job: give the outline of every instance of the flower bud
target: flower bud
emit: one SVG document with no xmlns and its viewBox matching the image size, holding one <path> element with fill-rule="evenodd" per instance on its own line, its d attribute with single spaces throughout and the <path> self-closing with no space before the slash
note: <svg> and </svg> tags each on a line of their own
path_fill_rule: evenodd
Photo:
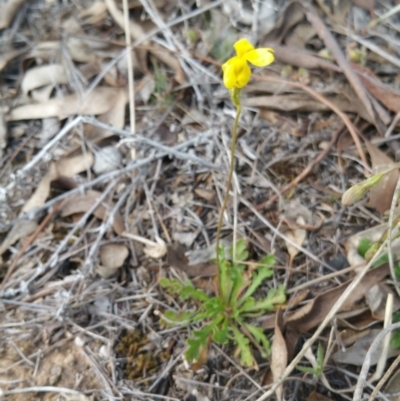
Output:
<svg viewBox="0 0 400 401">
<path fill-rule="evenodd" d="M 366 180 L 353 186 L 346 191 L 342 196 L 341 202 L 343 206 L 348 206 L 352 205 L 360 200 L 368 191 L 379 183 L 381 179 L 385 176 L 386 172 L 378 173 L 372 176 Z"/>
</svg>

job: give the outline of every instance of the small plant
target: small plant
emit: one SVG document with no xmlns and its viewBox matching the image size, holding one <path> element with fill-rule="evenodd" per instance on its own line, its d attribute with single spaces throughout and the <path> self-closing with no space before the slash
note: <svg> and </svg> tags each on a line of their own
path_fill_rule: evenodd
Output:
<svg viewBox="0 0 400 401">
<path fill-rule="evenodd" d="M 296 368 L 300 371 L 304 373 L 313 375 L 316 379 L 320 378 L 323 372 L 324 364 L 324 350 L 321 344 L 318 345 L 317 354 L 317 358 L 315 362 L 315 366 L 311 367 L 297 366 Z"/>
<path fill-rule="evenodd" d="M 241 240 L 236 244 L 235 255 L 230 249 L 230 258 L 226 258 L 224 248 L 219 248 L 219 262 L 220 292 L 215 296 L 210 296 L 196 287 L 188 280 L 183 284 L 177 279 L 161 279 L 159 283 L 171 293 L 177 295 L 184 300 L 193 300 L 198 304 L 195 312 L 184 312 L 178 313 L 171 311 L 165 312 L 165 321 L 170 324 L 183 324 L 204 323 L 202 328 L 194 331 L 192 337 L 187 340 L 188 346 L 186 357 L 188 361 L 197 361 L 208 347 L 210 341 L 220 344 L 226 344 L 231 341 L 235 344 L 236 348 L 235 356 L 240 357 L 241 365 L 249 367 L 256 367 L 255 361 L 250 342 L 261 352 L 262 356 L 267 357 L 270 350 L 270 343 L 262 329 L 249 323 L 249 319 L 259 316 L 274 310 L 275 306 L 284 303 L 286 299 L 283 285 L 276 289 L 270 289 L 265 297 L 257 300 L 253 295 L 266 278 L 270 278 L 274 274 L 271 268 L 275 263 L 275 258 L 272 254 L 265 257 L 257 264 L 256 268 L 252 273 L 245 263 L 249 256 L 245 241 Z"/>
</svg>

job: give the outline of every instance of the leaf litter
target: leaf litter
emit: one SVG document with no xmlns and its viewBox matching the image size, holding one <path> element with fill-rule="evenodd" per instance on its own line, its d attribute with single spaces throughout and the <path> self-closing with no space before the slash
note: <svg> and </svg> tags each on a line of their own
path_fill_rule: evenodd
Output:
<svg viewBox="0 0 400 401">
<path fill-rule="evenodd" d="M 4 0 L 0 24 L 2 31 L 0 66 L 2 98 L 0 106 L 0 240 L 1 388 L 9 400 L 87 397 L 149 399 L 148 394 L 176 399 L 264 399 L 259 390 L 268 371 L 278 399 L 344 399 L 352 394 L 356 381 L 350 372 L 359 372 L 374 337 L 382 331 L 388 296 L 394 296 L 393 313 L 400 307 L 385 259 L 368 272 L 331 322 L 305 354 L 311 362 L 320 348 L 335 350 L 325 358 L 322 377 L 312 377 L 294 369 L 286 380 L 280 381 L 304 341 L 308 341 L 369 259 L 360 250 L 367 240 L 371 251 L 385 240 L 386 221 L 399 176 L 396 169 L 369 191 L 369 199 L 344 208 L 339 202 L 340 194 L 372 173 L 392 167 L 397 161 L 398 66 L 394 58 L 399 55 L 390 38 L 396 34 L 391 17 L 370 24 L 375 15 L 384 15 L 384 5 L 369 1 L 333 2 L 315 1 L 313 9 L 297 1 L 282 3 L 272 1 L 258 2 L 225 2 L 197 2 L 193 7 L 168 1 L 129 1 L 129 33 L 133 41 L 135 96 L 129 99 L 123 6 L 121 1 L 64 2 Z M 159 317 L 168 310 L 191 310 L 195 305 L 176 300 L 160 288 L 157 281 L 164 276 L 185 282 L 188 277 L 205 292 L 215 295 L 217 270 L 214 260 L 215 228 L 224 193 L 226 154 L 233 110 L 227 92 L 222 89 L 219 64 L 231 56 L 231 46 L 242 34 L 253 34 L 256 45 L 275 48 L 276 61 L 268 70 L 255 73 L 253 82 L 246 88 L 236 169 L 237 203 L 229 206 L 223 228 L 225 244 L 232 245 L 233 221 L 239 236 L 247 241 L 252 263 L 271 251 L 277 258 L 274 276 L 259 289 L 261 295 L 285 282 L 289 300 L 275 314 L 253 317 L 273 345 L 270 358 L 257 355 L 258 371 L 244 371 L 230 346 L 221 344 L 220 353 L 211 348 L 191 370 L 184 358 L 186 336 L 198 325 L 163 328 Z M 136 132 L 125 129 L 130 123 L 126 105 L 135 101 Z M 380 392 L 395 393 L 393 379 L 384 377 Z M 340 348 L 343 333 L 351 327 L 355 332 L 345 347 Z M 393 238 L 391 253 L 398 259 L 398 238 Z M 368 44 L 367 50 L 352 42 L 356 36 Z M 350 138 L 345 147 L 336 138 Z M 44 353 L 38 363 L 37 348 Z M 396 356 L 398 351 L 392 348 L 388 355 Z"/>
</svg>

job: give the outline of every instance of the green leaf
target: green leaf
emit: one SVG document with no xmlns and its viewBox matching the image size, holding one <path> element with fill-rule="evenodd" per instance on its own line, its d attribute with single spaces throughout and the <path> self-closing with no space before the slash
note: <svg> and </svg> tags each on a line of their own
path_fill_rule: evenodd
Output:
<svg viewBox="0 0 400 401">
<path fill-rule="evenodd" d="M 400 347 L 400 331 L 395 331 L 391 340 L 390 344 L 392 348 L 399 349 Z"/>
<path fill-rule="evenodd" d="M 173 279 L 161 278 L 158 283 L 164 288 L 171 294 L 179 295 L 183 300 L 191 299 L 204 302 L 208 301 L 209 297 L 201 290 L 194 287 L 194 286 L 190 280 L 186 280 L 183 285 L 178 279 Z"/>
<path fill-rule="evenodd" d="M 235 264 L 234 263 L 231 267 L 229 274 L 232 287 L 231 292 L 229 299 L 229 304 L 233 306 L 237 304 L 238 298 L 237 300 L 238 295 L 241 290 L 245 285 L 244 277 L 243 274 L 243 270 L 239 265 Z"/>
<path fill-rule="evenodd" d="M 210 297 L 206 295 L 203 291 L 192 286 L 184 286 L 180 292 L 180 295 L 183 300 L 191 299 L 203 302 L 207 302 L 210 298 Z"/>
<path fill-rule="evenodd" d="M 269 268 L 265 267 L 262 267 L 253 273 L 252 281 L 250 285 L 243 296 L 241 298 L 241 302 L 253 294 L 262 283 L 265 279 L 270 277 L 273 275 L 273 271 Z"/>
<path fill-rule="evenodd" d="M 168 310 L 164 313 L 165 319 L 162 319 L 168 324 L 180 324 L 185 323 L 183 324 L 188 324 L 192 322 L 192 317 L 195 315 L 191 312 L 177 312 L 179 313 L 169 310 Z"/>
<path fill-rule="evenodd" d="M 215 329 L 212 339 L 215 342 L 222 345 L 228 343 L 229 339 L 228 331 L 229 327 L 229 322 L 227 318 L 225 318 L 220 326 Z"/>
<path fill-rule="evenodd" d="M 217 318 L 212 322 L 208 325 L 201 329 L 193 332 L 193 338 L 187 339 L 188 349 L 185 356 L 188 361 L 198 360 L 201 350 L 207 347 L 209 338 L 215 328 L 221 320 L 221 318 Z"/>
<path fill-rule="evenodd" d="M 302 372 L 316 376 L 318 378 L 322 375 L 323 371 L 324 351 L 324 350 L 321 344 L 319 344 L 318 347 L 317 351 L 317 355 L 316 366 L 314 367 L 310 367 L 296 366 L 297 369 Z"/>
<path fill-rule="evenodd" d="M 252 367 L 254 364 L 254 360 L 249 343 L 249 339 L 242 334 L 235 325 L 232 325 L 232 329 L 234 334 L 234 340 L 238 347 L 236 353 L 240 355 L 240 361 L 243 366 Z"/>
<path fill-rule="evenodd" d="M 231 266 L 230 262 L 229 262 L 225 260 L 220 260 L 219 271 L 220 269 L 220 282 L 221 294 L 220 294 L 223 300 L 228 304 L 229 300 L 232 288 L 232 285 L 230 273 Z"/>
<path fill-rule="evenodd" d="M 271 268 L 272 267 L 276 264 L 276 259 L 274 255 L 272 254 L 268 254 L 270 255 L 267 255 L 258 262 L 257 265 L 261 267 Z"/>
<path fill-rule="evenodd" d="M 169 292 L 173 294 L 175 294 L 179 295 L 180 292 L 184 286 L 178 279 L 174 279 L 160 278 L 159 280 L 159 284 Z"/>
<path fill-rule="evenodd" d="M 272 311 L 275 305 L 283 304 L 286 300 L 285 290 L 283 285 L 280 285 L 277 290 L 271 288 L 268 292 L 266 299 L 261 301 L 249 302 L 245 302 L 243 306 L 240 308 L 240 312 L 268 311 Z M 250 299 L 252 298 L 247 298 Z"/>
<path fill-rule="evenodd" d="M 234 249 L 232 247 L 230 250 L 231 259 L 237 262 L 244 261 L 248 260 L 249 254 L 247 250 L 247 245 L 245 239 L 240 239 L 242 240 L 237 241 L 235 249 L 235 255 L 233 255 L 233 253 Z"/>
<path fill-rule="evenodd" d="M 358 245 L 357 250 L 358 254 L 362 256 L 364 259 L 366 252 L 370 249 L 373 244 L 371 241 L 366 238 L 361 238 L 361 239 Z"/>
<path fill-rule="evenodd" d="M 262 356 L 267 358 L 270 352 L 270 342 L 269 340 L 264 333 L 263 329 L 259 327 L 254 326 L 250 324 L 244 324 L 247 330 L 251 333 L 258 343 L 259 343 L 263 346 L 265 353 L 266 354 Z"/>
</svg>

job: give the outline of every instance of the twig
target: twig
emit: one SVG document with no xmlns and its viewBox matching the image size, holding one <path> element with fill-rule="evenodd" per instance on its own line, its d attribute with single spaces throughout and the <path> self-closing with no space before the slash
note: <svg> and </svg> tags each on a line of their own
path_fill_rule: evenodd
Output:
<svg viewBox="0 0 400 401">
<path fill-rule="evenodd" d="M 130 124 L 131 134 L 135 135 L 136 131 L 135 124 L 135 101 L 134 84 L 134 80 L 133 73 L 134 75 L 133 65 L 131 44 L 130 23 L 129 19 L 129 15 L 128 0 L 123 0 L 124 26 L 125 24 L 125 35 L 127 54 L 128 79 L 129 99 L 129 104 Z M 131 158 L 135 159 L 136 155 L 136 151 L 133 147 L 131 150 Z"/>
<path fill-rule="evenodd" d="M 35 155 L 30 162 L 26 164 L 22 169 L 21 167 L 20 173 L 26 172 L 36 165 L 46 154 L 50 148 L 52 148 L 57 142 L 61 140 L 62 137 L 69 133 L 69 131 L 79 124 L 82 120 L 82 116 L 79 116 L 74 119 L 65 125 L 56 136 L 45 145 L 40 151 L 40 152 Z"/>
<path fill-rule="evenodd" d="M 374 340 L 369 349 L 365 357 L 362 368 L 359 375 L 355 392 L 354 393 L 353 401 L 361 401 L 362 397 L 363 388 L 366 381 L 371 361 L 372 354 L 376 352 L 377 348 L 385 338 L 387 334 L 393 330 L 400 328 L 400 321 L 388 327 L 383 329 Z"/>
<path fill-rule="evenodd" d="M 394 361 L 386 372 L 382 378 L 375 387 L 370 396 L 368 400 L 369 401 L 374 401 L 376 398 L 376 396 L 379 392 L 382 387 L 386 382 L 400 363 L 400 354 Z"/>
</svg>

